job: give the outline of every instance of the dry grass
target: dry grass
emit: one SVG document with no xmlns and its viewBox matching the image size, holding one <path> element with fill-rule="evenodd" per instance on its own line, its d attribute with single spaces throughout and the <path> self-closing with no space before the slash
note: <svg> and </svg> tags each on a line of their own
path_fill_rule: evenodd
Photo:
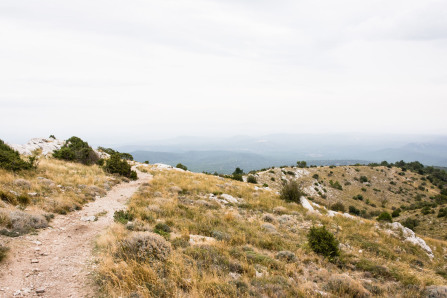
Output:
<svg viewBox="0 0 447 298">
<path fill-rule="evenodd" d="M 420 293 L 426 285 L 445 284 L 446 280 L 436 272 L 444 260 L 447 244 L 441 240 L 425 239 L 434 250 L 435 257 L 433 261 L 418 247 L 389 235 L 376 222 L 367 220 L 362 222 L 340 217 L 333 218 L 307 213 L 299 204 L 281 201 L 276 191 L 255 190 L 254 185 L 202 174 L 147 168 L 155 177 L 130 200 L 128 210 L 136 217 L 132 225 L 117 224 L 97 241 L 102 256 L 99 272 L 99 279 L 104 295 L 115 297 L 136 294 L 143 296 L 160 296 L 225 297 L 232 296 L 305 297 L 322 295 L 320 291 L 347 297 L 360 297 L 370 294 L 375 296 L 394 297 Z M 130 254 L 122 253 L 122 242 L 134 235 L 136 230 L 146 233 L 157 232 L 172 244 L 167 258 L 153 258 L 136 261 Z M 306 243 L 306 235 L 311 226 L 324 224 L 343 245 L 341 256 L 333 263 L 313 253 Z M 227 194 L 237 198 L 238 203 L 222 203 L 220 194 Z M 204 242 L 190 242 L 197 237 L 202 235 Z M 166 225 L 170 229 L 158 230 Z M 336 275 L 344 278 L 335 279 Z"/>
<path fill-rule="evenodd" d="M 398 174 L 402 171 L 397 168 L 358 166 L 342 166 L 330 168 L 331 167 L 323 167 L 300 169 L 287 167 L 282 169 L 277 168 L 259 172 L 257 178 L 260 185 L 265 183 L 275 190 L 279 190 L 283 179 L 290 180 L 295 179 L 295 176 L 287 174 L 289 172 L 302 171 L 306 173 L 298 178 L 300 184 L 314 201 L 327 208 L 336 203 L 342 203 L 348 212 L 348 207 L 352 206 L 365 213 L 367 217 L 375 218 L 380 213 L 384 211 L 391 213 L 394 209 L 420 202 L 434 202 L 430 197 L 439 194 L 439 189 L 426 180 L 422 180 L 423 176 L 406 170 L 404 177 Z M 433 213 L 425 215 L 421 214 L 421 209 L 402 211 L 400 216 L 393 220 L 402 222 L 408 217 L 418 219 L 420 223 L 415 232 L 426 236 L 445 240 L 447 236 L 447 223 L 444 218 L 437 218 L 439 207 L 433 209 Z M 330 179 L 334 182 L 338 181 L 343 186 L 341 191 L 330 186 Z M 369 181 L 364 184 L 360 181 L 360 176 L 365 176 Z M 356 200 L 352 197 L 362 195 L 364 200 Z M 318 174 L 318 179 L 313 178 L 314 174 Z M 421 185 L 425 190 L 418 189 Z"/>
<path fill-rule="evenodd" d="M 51 213 L 58 213 L 62 214 L 82 208 L 82 205 L 98 196 L 102 196 L 106 193 L 105 189 L 119 182 L 119 178 L 107 176 L 102 169 L 95 165 L 91 166 L 51 159 L 42 158 L 36 170 L 25 171 L 14 173 L 0 169 L 0 209 L 0 230 L 6 228 L 7 232 L 24 233 L 33 229 L 46 226 Z M 23 211 L 17 211 L 17 207 Z"/>
</svg>

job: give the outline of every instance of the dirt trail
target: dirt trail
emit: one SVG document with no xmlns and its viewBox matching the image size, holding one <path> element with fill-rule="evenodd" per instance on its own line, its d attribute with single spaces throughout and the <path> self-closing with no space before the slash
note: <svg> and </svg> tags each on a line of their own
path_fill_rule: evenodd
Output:
<svg viewBox="0 0 447 298">
<path fill-rule="evenodd" d="M 93 251 L 95 238 L 113 222 L 114 211 L 124 208 L 127 201 L 142 183 L 146 182 L 152 177 L 148 174 L 138 172 L 139 180 L 128 183 L 122 183 L 116 186 L 104 197 L 85 205 L 82 210 L 65 215 L 58 215 L 51 221 L 51 227 L 40 231 L 37 235 L 29 235 L 13 240 L 8 244 L 11 248 L 9 258 L 0 267 L 0 297 L 42 296 L 47 297 L 93 297 L 96 289 L 90 274 L 95 269 Z M 97 221 L 82 221 L 80 217 L 91 216 L 106 211 L 106 215 L 98 217 Z"/>
</svg>

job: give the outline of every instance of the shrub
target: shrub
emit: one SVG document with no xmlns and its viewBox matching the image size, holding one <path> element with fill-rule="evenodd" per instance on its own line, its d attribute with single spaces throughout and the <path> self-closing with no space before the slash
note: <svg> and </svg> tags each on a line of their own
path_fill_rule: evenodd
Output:
<svg viewBox="0 0 447 298">
<path fill-rule="evenodd" d="M 428 206 L 426 206 L 421 209 L 421 213 L 424 215 L 426 215 L 430 213 L 431 213 L 431 208 Z"/>
<path fill-rule="evenodd" d="M 129 165 L 127 161 L 122 159 L 121 158 L 119 154 L 115 153 L 116 154 L 112 154 L 108 160 L 106 160 L 106 164 L 104 168 L 107 172 L 111 173 L 115 173 L 131 179 L 136 181 L 137 177 L 137 173 L 136 172 L 131 170 L 131 165 Z"/>
<path fill-rule="evenodd" d="M 447 207 L 445 208 L 440 208 L 440 209 L 437 216 L 438 218 L 443 217 L 447 217 Z"/>
<path fill-rule="evenodd" d="M 353 206 L 349 206 L 349 213 L 352 214 L 359 216 L 361 212 L 360 210 Z"/>
<path fill-rule="evenodd" d="M 106 153 L 110 155 L 116 154 L 116 153 L 120 155 L 121 159 L 123 159 L 133 161 L 134 159 L 132 155 L 128 153 L 122 153 L 115 150 L 111 148 L 98 147 L 98 150 Z"/>
<path fill-rule="evenodd" d="M 237 167 L 230 178 L 234 180 L 241 181 L 243 181 L 243 179 L 242 175 L 244 174 L 243 170 L 238 167 Z"/>
<path fill-rule="evenodd" d="M 359 181 L 362 183 L 368 182 L 368 178 L 365 176 L 360 176 Z"/>
<path fill-rule="evenodd" d="M 392 222 L 392 216 L 387 212 L 382 212 L 377 218 L 378 221 L 381 221 Z"/>
<path fill-rule="evenodd" d="M 176 166 L 176 168 L 182 169 L 186 171 L 187 169 L 188 168 L 184 165 L 180 163 L 179 162 Z"/>
<path fill-rule="evenodd" d="M 359 200 L 363 201 L 364 198 L 363 195 L 360 194 L 353 197 L 354 200 Z"/>
<path fill-rule="evenodd" d="M 127 222 L 131 221 L 134 219 L 134 215 L 128 211 L 126 210 L 119 210 L 114 212 L 114 219 L 115 221 L 123 224 L 127 224 Z"/>
<path fill-rule="evenodd" d="M 171 229 L 167 224 L 163 223 L 160 223 L 156 224 L 154 229 L 154 233 L 158 234 L 166 238 L 169 238 L 169 234 L 171 231 Z"/>
<path fill-rule="evenodd" d="M 6 254 L 9 249 L 6 247 L 0 245 L 0 263 L 6 256 Z"/>
<path fill-rule="evenodd" d="M 294 202 L 299 203 L 300 201 L 301 196 L 305 195 L 296 181 L 290 181 L 292 182 L 288 182 L 284 183 L 280 191 L 280 198 L 288 202 Z"/>
<path fill-rule="evenodd" d="M 0 139 L 0 168 L 10 171 L 28 170 L 34 168 L 35 168 L 36 157 L 32 157 L 27 161 L 23 160 L 18 152 L 7 145 Z"/>
<path fill-rule="evenodd" d="M 406 219 L 402 222 L 401 223 L 403 226 L 408 228 L 414 231 L 415 227 L 417 227 L 419 225 L 419 221 L 416 219 L 408 218 Z"/>
<path fill-rule="evenodd" d="M 394 210 L 391 215 L 392 215 L 393 219 L 395 217 L 399 217 L 400 215 L 401 210 L 402 209 L 398 208 Z"/>
<path fill-rule="evenodd" d="M 3 218 L 6 223 L 7 231 L 13 235 L 17 235 L 29 233 L 35 229 L 45 228 L 48 226 L 48 222 L 45 216 L 37 214 L 30 214 L 20 211 L 13 211 L 9 213 L 9 214 L 4 211 L 0 212 L 0 217 Z"/>
<path fill-rule="evenodd" d="M 330 206 L 330 209 L 334 211 L 339 211 L 344 213 L 346 211 L 345 206 L 340 202 L 338 202 Z"/>
<path fill-rule="evenodd" d="M 95 164 L 99 159 L 99 157 L 89 145 L 81 139 L 77 137 L 73 136 L 74 137 L 69 138 L 61 149 L 57 150 L 53 152 L 53 156 L 56 158 L 69 161 L 78 162 L 87 165 Z"/>
<path fill-rule="evenodd" d="M 319 175 L 317 174 L 315 174 L 311 177 L 317 180 L 319 179 Z"/>
<path fill-rule="evenodd" d="M 165 261 L 169 256 L 171 252 L 171 244 L 164 239 L 164 238 L 157 234 L 149 232 L 135 232 L 126 237 L 120 244 L 120 250 L 121 250 L 118 254 L 120 257 L 133 259 L 139 262 L 150 261 L 150 262 L 159 261 Z"/>
<path fill-rule="evenodd" d="M 257 182 L 257 180 L 255 176 L 251 175 L 250 174 L 247 178 L 247 182 L 250 183 L 256 184 Z"/>
<path fill-rule="evenodd" d="M 338 242 L 332 234 L 323 226 L 321 227 L 312 227 L 307 235 L 308 241 L 311 248 L 316 253 L 332 259 L 336 257 L 340 254 L 338 246 Z"/>
<path fill-rule="evenodd" d="M 335 189 L 341 190 L 343 189 L 341 184 L 337 181 L 333 182 L 335 181 L 330 180 L 329 182 L 331 187 Z"/>
<path fill-rule="evenodd" d="M 370 297 L 370 293 L 357 281 L 345 274 L 335 274 L 330 276 L 329 280 L 327 282 L 324 286 L 323 289 L 332 293 L 337 297 L 356 297 L 361 298 L 366 297 Z"/>
<path fill-rule="evenodd" d="M 297 167 L 300 168 L 306 168 L 307 166 L 307 165 L 306 161 L 297 161 Z"/>
</svg>

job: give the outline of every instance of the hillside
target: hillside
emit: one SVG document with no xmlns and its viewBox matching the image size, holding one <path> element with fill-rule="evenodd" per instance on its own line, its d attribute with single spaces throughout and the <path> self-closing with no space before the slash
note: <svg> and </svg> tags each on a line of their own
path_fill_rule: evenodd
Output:
<svg viewBox="0 0 447 298">
<path fill-rule="evenodd" d="M 447 202 L 436 203 L 436 198 L 440 193 L 439 189 L 424 176 L 410 171 L 402 171 L 401 168 L 381 166 L 374 167 L 366 166 L 339 166 L 337 167 L 315 167 L 303 169 L 287 167 L 270 169 L 265 171 L 257 172 L 255 176 L 260 184 L 266 184 L 273 189 L 279 189 L 283 181 L 297 179 L 304 190 L 313 201 L 329 209 L 336 203 L 341 203 L 345 211 L 349 212 L 350 205 L 354 207 L 350 213 L 369 219 L 374 218 L 384 211 L 391 213 L 398 209 L 398 217 L 396 212 L 395 221 L 403 222 L 408 219 L 418 220 L 419 225 L 415 227 L 415 231 L 423 235 L 445 240 L 447 239 L 447 217 L 438 217 L 440 210 L 444 208 Z M 331 185 L 329 181 L 340 184 L 340 189 Z"/>
<path fill-rule="evenodd" d="M 445 205 L 436 181 L 429 175 L 387 166 L 341 166 L 301 168 L 293 167 L 272 168 L 244 175 L 242 179 L 258 183 L 250 183 L 217 176 L 190 172 L 164 165 L 154 165 L 128 161 L 138 173 L 138 180 L 131 183 L 125 177 L 110 174 L 97 164 L 86 165 L 52 158 L 51 153 L 39 157 L 36 168 L 19 171 L 0 170 L 0 255 L 1 259 L 0 292 L 7 296 L 36 294 L 51 297 L 58 294 L 79 296 L 132 297 L 237 297 L 442 297 L 447 291 L 447 243 L 445 239 L 446 216 L 438 217 Z M 392 213 L 398 209 L 393 224 L 376 219 L 384 211 Z M 417 219 L 416 233 L 400 224 L 408 226 L 406 218 Z M 292 193 L 284 191 L 284 184 L 292 189 Z"/>
<path fill-rule="evenodd" d="M 440 293 L 447 288 L 434 286 L 446 284 L 447 270 L 445 263 L 447 245 L 445 241 L 424 236 L 420 238 L 401 226 L 329 211 L 324 208 L 324 201 L 333 201 L 341 197 L 328 187 L 326 200 L 317 200 L 321 205 L 302 199 L 300 204 L 281 200 L 278 193 L 281 184 L 272 182 L 271 178 L 281 177 L 291 181 L 279 168 L 257 173 L 260 183 L 269 183 L 269 187 L 236 181 L 216 176 L 186 172 L 174 168 L 146 165 L 139 169 L 151 173 L 154 179 L 130 200 L 127 210 L 119 224 L 112 227 L 108 233 L 97 241 L 103 255 L 99 270 L 102 289 L 106 295 L 222 297 L 226 296 L 309 297 L 329 296 L 334 297 L 424 297 L 430 293 Z M 345 176 L 353 185 L 346 197 L 356 194 L 361 187 L 346 172 L 369 175 L 372 186 L 366 192 L 370 197 L 370 204 L 380 204 L 380 198 L 373 196 L 374 188 L 387 189 L 379 168 L 360 167 L 358 172 L 352 167 L 324 168 L 314 169 L 288 169 L 295 172 L 294 179 L 303 184 L 315 182 L 312 177 L 316 170 L 325 182 L 324 172 L 333 171 L 333 179 Z M 311 228 L 325 226 L 340 243 L 340 256 L 332 259 L 313 252 L 308 237 Z M 408 201 L 397 195 L 386 204 L 390 210 L 395 203 Z M 393 171 L 384 171 L 383 175 L 391 175 L 397 181 Z M 381 208 L 371 207 L 371 211 Z"/>
</svg>

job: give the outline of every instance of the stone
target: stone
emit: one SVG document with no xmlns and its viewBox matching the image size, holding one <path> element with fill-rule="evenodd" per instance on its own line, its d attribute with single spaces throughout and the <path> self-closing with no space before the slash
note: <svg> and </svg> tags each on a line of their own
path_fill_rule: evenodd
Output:
<svg viewBox="0 0 447 298">
<path fill-rule="evenodd" d="M 30 189 L 31 187 L 31 183 L 28 181 L 24 179 L 18 179 L 14 180 L 13 184 L 22 188 L 26 189 Z"/>
<path fill-rule="evenodd" d="M 96 216 L 83 216 L 82 218 L 81 216 L 81 221 L 89 222 L 93 222 L 97 220 Z"/>
<path fill-rule="evenodd" d="M 42 288 L 37 288 L 36 291 L 37 294 L 41 294 L 45 292 L 45 288 L 41 287 Z"/>
<path fill-rule="evenodd" d="M 36 259 L 32 259 L 31 262 L 32 264 L 37 263 L 38 263 L 40 262 Z"/>
<path fill-rule="evenodd" d="M 425 297 L 430 298 L 447 298 L 447 286 L 427 286 L 425 290 Z"/>
<path fill-rule="evenodd" d="M 29 143 L 23 145 L 13 144 L 7 144 L 12 148 L 19 152 L 20 154 L 25 155 L 32 155 L 34 151 L 38 150 L 42 150 L 42 155 L 46 156 L 52 154 L 55 150 L 59 150 L 65 143 L 66 141 L 49 138 L 48 139 L 42 138 L 34 138 L 27 142 Z"/>
<path fill-rule="evenodd" d="M 182 192 L 182 189 L 180 187 L 176 186 L 173 186 L 169 188 L 170 191 L 174 193 L 178 193 Z"/>
</svg>

